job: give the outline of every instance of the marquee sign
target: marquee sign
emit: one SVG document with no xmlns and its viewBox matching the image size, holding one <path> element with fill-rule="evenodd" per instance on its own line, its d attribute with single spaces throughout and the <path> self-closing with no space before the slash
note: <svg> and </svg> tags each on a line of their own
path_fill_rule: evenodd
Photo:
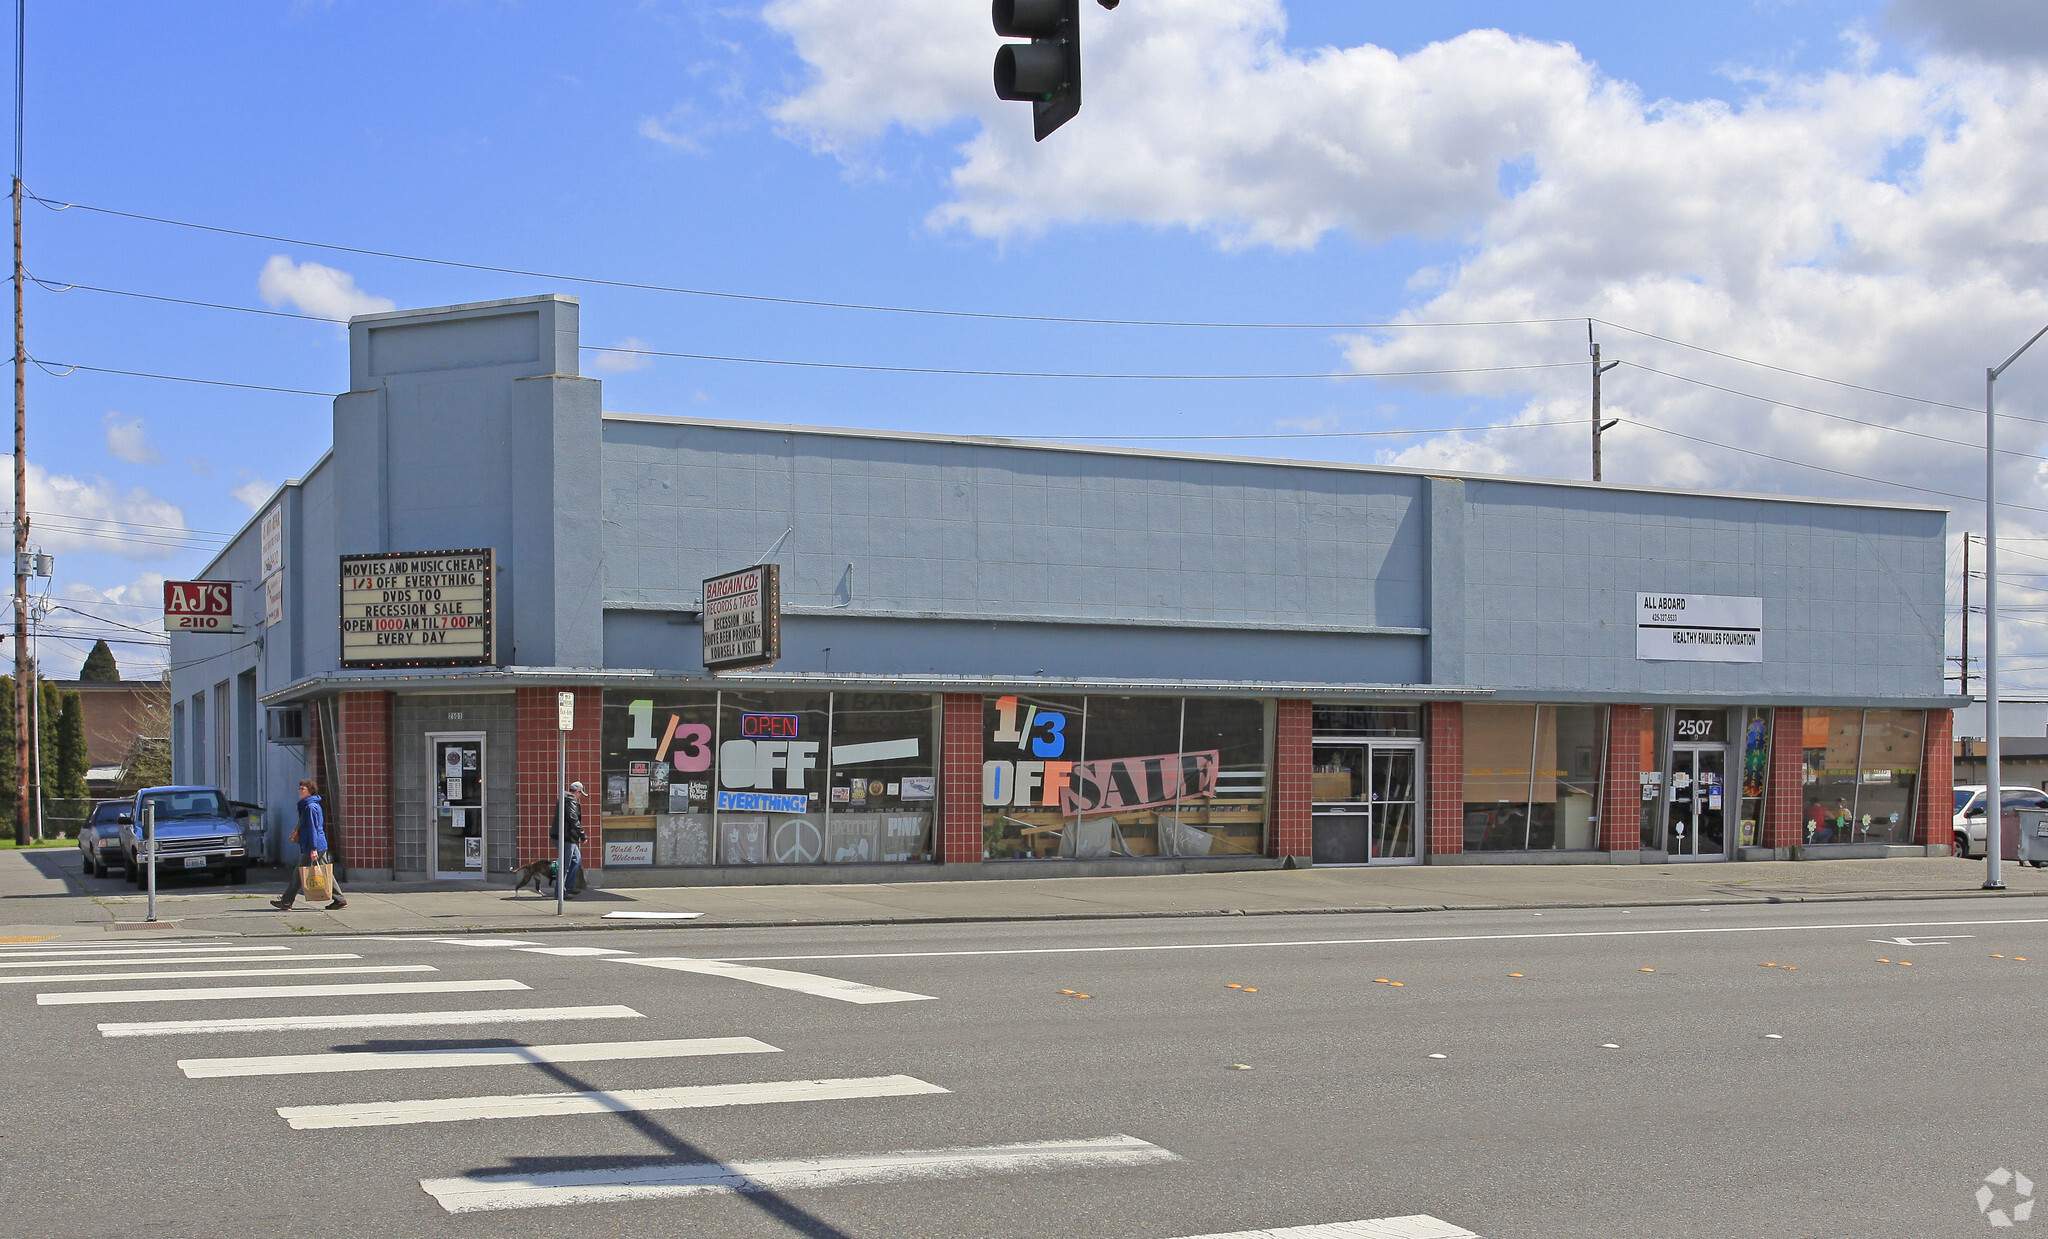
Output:
<svg viewBox="0 0 2048 1239">
<path fill-rule="evenodd" d="M 230 632 L 234 629 L 233 590 L 231 581 L 165 581 L 164 586 L 164 625 L 167 632 Z"/>
<path fill-rule="evenodd" d="M 355 668 L 465 666 L 495 663 L 493 596 L 495 557 L 492 548 L 477 549 L 342 556 L 340 560 L 342 666 Z"/>
<path fill-rule="evenodd" d="M 780 599 L 778 566 L 769 563 L 704 580 L 701 622 L 704 666 L 711 671 L 747 669 L 772 665 L 780 654 Z"/>
</svg>

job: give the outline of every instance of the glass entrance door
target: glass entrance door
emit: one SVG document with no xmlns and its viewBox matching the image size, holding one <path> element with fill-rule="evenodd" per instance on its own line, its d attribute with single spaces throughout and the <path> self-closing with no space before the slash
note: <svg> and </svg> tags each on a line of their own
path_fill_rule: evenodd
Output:
<svg viewBox="0 0 2048 1239">
<path fill-rule="evenodd" d="M 484 783 L 484 738 L 480 735 L 452 736 L 440 735 L 428 737 L 429 775 L 434 785 L 430 796 L 434 877 L 483 879 L 487 872 Z"/>
<path fill-rule="evenodd" d="M 1316 864 L 1354 864 L 1413 861 L 1419 860 L 1417 777 L 1419 751 L 1413 746 L 1328 742 L 1312 746 L 1312 858 Z"/>
<path fill-rule="evenodd" d="M 1728 810 L 1724 783 L 1726 752 L 1724 747 L 1673 747 L 1665 776 L 1668 792 L 1665 840 L 1667 854 L 1672 861 L 1725 859 L 1727 853 L 1725 824 Z"/>
</svg>

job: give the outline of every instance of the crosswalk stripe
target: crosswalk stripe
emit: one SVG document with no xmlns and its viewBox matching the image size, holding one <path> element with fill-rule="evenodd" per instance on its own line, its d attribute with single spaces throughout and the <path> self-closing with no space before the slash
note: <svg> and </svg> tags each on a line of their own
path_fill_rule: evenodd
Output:
<svg viewBox="0 0 2048 1239">
<path fill-rule="evenodd" d="M 813 974 L 711 960 L 676 957 L 633 957 L 613 961 L 623 963 L 721 977 L 858 1004 L 875 1004 L 935 1000 L 934 996 L 884 988 Z"/>
<path fill-rule="evenodd" d="M 908 1150 L 876 1154 L 735 1162 L 645 1164 L 536 1173 L 486 1174 L 421 1180 L 421 1185 L 449 1214 L 733 1193 L 780 1191 L 1035 1172 L 1063 1172 L 1093 1168 L 1155 1165 L 1181 1160 L 1175 1153 L 1126 1134 L 1104 1138 L 942 1149 Z"/>
<path fill-rule="evenodd" d="M 1347 1222 L 1191 1236 L 1185 1239 L 1482 1239 L 1475 1232 L 1428 1215 L 1410 1215 Z"/>
<path fill-rule="evenodd" d="M 266 953 L 287 952 L 292 949 L 285 946 L 254 946 L 237 944 L 186 946 L 158 946 L 148 947 L 122 946 L 66 949 L 31 949 L 0 955 L 0 959 L 13 959 L 29 957 L 96 957 L 140 955 L 187 954 L 218 952 L 262 952 Z"/>
<path fill-rule="evenodd" d="M 523 953 L 531 953 L 567 957 L 587 957 L 630 956 L 633 952 L 609 948 L 585 946 L 528 946 L 513 948 Z"/>
<path fill-rule="evenodd" d="M 487 1119 L 638 1112 L 948 1093 L 946 1089 L 904 1074 L 863 1078 L 779 1081 L 615 1091 L 594 1091 L 434 1099 L 278 1108 L 277 1113 L 298 1130 L 402 1125 Z"/>
<path fill-rule="evenodd" d="M 273 955 L 210 955 L 188 958 L 176 958 L 68 959 L 19 962 L 0 962 L 0 970 L 15 970 L 73 968 L 104 968 L 191 965 L 217 965 L 233 963 L 271 963 L 286 962 Z M 361 959 L 361 955 L 354 953 L 313 953 L 291 955 L 290 961 Z"/>
<path fill-rule="evenodd" d="M 426 937 L 418 935 L 367 935 L 335 939 L 339 941 L 375 941 L 409 943 L 426 943 L 483 948 L 512 948 L 538 946 L 543 944 L 511 938 L 500 938 L 489 935 L 476 935 L 460 937 Z"/>
<path fill-rule="evenodd" d="M 0 985 L 12 985 L 77 981 L 114 981 L 192 977 L 215 977 L 406 973 L 439 971 L 434 965 L 414 965 L 251 968 L 237 968 L 116 973 L 87 973 L 0 977 Z"/>
<path fill-rule="evenodd" d="M 320 1054 L 190 1059 L 180 1060 L 177 1065 L 189 1079 L 334 1073 L 342 1072 L 632 1060 L 740 1054 L 781 1053 L 779 1048 L 749 1037 L 726 1037 L 642 1041 L 395 1051 L 333 1052 Z"/>
<path fill-rule="evenodd" d="M 311 1031 L 378 1028 L 471 1026 L 539 1022 L 646 1018 L 631 1007 L 613 1004 L 584 1006 L 272 1017 L 135 1022 L 102 1022 L 96 1027 L 104 1038 L 200 1034 Z"/>
<path fill-rule="evenodd" d="M 38 994 L 35 1002 L 43 1006 L 112 1003 L 298 998 L 526 990 L 531 987 L 513 979 L 459 981 L 364 983 L 328 985 L 322 984 L 176 989 L 96 991 Z"/>
</svg>

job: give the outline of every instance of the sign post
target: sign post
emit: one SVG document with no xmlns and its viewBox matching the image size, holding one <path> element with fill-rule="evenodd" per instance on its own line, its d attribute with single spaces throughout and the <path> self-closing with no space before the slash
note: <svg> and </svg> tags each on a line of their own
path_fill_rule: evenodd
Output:
<svg viewBox="0 0 2048 1239">
<path fill-rule="evenodd" d="M 566 833 L 567 782 L 566 775 L 566 736 L 574 727 L 574 692 L 564 691 L 558 693 L 558 728 L 557 859 L 557 916 L 564 915 L 569 874 Z"/>
<path fill-rule="evenodd" d="M 145 798 L 142 819 L 143 843 L 142 854 L 144 858 L 148 901 L 146 921 L 154 924 L 157 920 L 156 903 L 157 885 L 155 803 L 153 799 Z"/>
<path fill-rule="evenodd" d="M 701 620 L 704 666 L 714 672 L 771 666 L 780 656 L 780 611 L 779 566 L 764 564 L 704 580 Z"/>
</svg>

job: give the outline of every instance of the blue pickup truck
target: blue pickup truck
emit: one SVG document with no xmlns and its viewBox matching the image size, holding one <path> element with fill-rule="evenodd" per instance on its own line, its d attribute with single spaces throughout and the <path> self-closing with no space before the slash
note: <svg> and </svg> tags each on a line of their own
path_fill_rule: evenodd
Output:
<svg viewBox="0 0 2048 1239">
<path fill-rule="evenodd" d="M 141 789 L 130 808 L 119 815 L 119 844 L 129 881 L 141 887 L 148 879 L 140 857 L 144 850 L 143 806 L 153 805 L 156 837 L 156 863 L 160 874 L 179 873 L 218 875 L 231 884 L 246 883 L 249 854 L 244 832 L 249 810 L 233 806 L 218 789 L 199 786 L 162 786 Z"/>
</svg>

